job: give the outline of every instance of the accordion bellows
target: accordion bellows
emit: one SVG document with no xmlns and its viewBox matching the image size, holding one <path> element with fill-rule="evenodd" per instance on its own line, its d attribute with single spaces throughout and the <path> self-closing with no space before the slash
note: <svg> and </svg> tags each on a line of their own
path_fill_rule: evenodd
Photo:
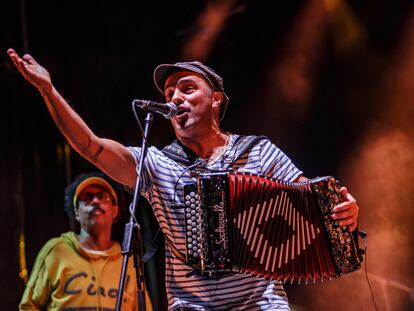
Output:
<svg viewBox="0 0 414 311">
<path fill-rule="evenodd" d="M 305 282 L 335 278 L 352 272 L 360 268 L 362 258 L 358 249 L 358 239 L 344 227 L 339 227 L 331 217 L 333 207 L 341 202 L 338 182 L 332 177 L 317 178 L 302 183 L 284 182 L 257 175 L 239 173 L 201 174 L 196 183 L 184 186 L 186 234 L 186 261 L 196 269 L 199 274 L 212 276 L 230 273 L 244 273 L 278 281 Z"/>
</svg>

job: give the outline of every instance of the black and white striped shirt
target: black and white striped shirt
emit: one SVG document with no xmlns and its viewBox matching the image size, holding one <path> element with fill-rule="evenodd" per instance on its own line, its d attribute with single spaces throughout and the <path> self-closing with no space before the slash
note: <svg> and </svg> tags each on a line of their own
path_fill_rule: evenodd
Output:
<svg viewBox="0 0 414 311">
<path fill-rule="evenodd" d="M 184 306 L 198 310 L 290 310 L 285 292 L 281 283 L 261 279 L 251 276 L 240 274 L 219 278 L 212 278 L 200 276 L 185 276 L 194 269 L 170 253 L 166 247 L 166 286 L 169 310 Z M 186 254 L 183 199 L 183 185 L 195 182 L 184 164 L 175 161 L 169 158 L 161 151 L 154 147 L 149 147 L 144 167 L 142 193 L 150 203 L 161 228 L 166 238 L 170 240 L 182 254 Z M 294 181 L 302 172 L 296 168 L 289 158 L 278 148 L 268 140 L 263 139 L 239 158 L 231 167 L 237 171 L 254 173 L 286 181 Z M 223 154 L 216 159 L 205 164 L 207 169 L 216 170 L 223 170 L 225 166 L 225 160 L 231 158 L 236 153 L 234 144 L 238 135 L 232 134 L 228 145 Z M 138 164 L 141 149 L 137 147 L 129 147 Z"/>
</svg>

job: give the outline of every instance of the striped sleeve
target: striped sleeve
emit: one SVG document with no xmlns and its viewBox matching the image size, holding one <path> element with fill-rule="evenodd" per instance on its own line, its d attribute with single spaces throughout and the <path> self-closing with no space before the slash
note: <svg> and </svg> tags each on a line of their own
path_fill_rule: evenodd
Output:
<svg viewBox="0 0 414 311">
<path fill-rule="evenodd" d="M 148 199 L 151 195 L 151 189 L 152 183 L 151 170 L 148 169 L 151 165 L 152 162 L 154 162 L 154 157 L 153 157 L 151 152 L 147 152 L 147 155 L 144 162 L 143 170 L 141 178 L 141 193 L 144 197 Z M 136 169 L 138 173 L 139 161 L 139 160 L 141 156 L 141 148 L 139 147 L 128 147 L 129 150 L 132 154 L 134 158 L 136 165 Z"/>
</svg>

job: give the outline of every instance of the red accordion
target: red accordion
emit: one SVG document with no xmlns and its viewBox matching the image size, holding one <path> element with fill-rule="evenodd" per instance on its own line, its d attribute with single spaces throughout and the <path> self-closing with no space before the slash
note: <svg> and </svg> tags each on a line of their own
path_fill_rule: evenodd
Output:
<svg viewBox="0 0 414 311">
<path fill-rule="evenodd" d="M 211 276 L 230 273 L 244 273 L 278 281 L 303 282 L 328 279 L 350 273 L 360 268 L 362 257 L 358 248 L 358 239 L 344 227 L 337 226 L 331 218 L 331 209 L 342 201 L 337 181 L 331 177 L 316 178 L 302 183 L 284 182 L 256 175 L 237 173 L 222 173 L 218 174 L 201 174 L 196 183 L 184 186 L 186 234 L 186 261 L 201 274 Z"/>
</svg>

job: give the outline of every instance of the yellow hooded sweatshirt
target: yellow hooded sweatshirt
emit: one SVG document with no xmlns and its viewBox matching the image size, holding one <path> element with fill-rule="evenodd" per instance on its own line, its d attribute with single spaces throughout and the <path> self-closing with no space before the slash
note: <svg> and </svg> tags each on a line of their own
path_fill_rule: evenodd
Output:
<svg viewBox="0 0 414 311">
<path fill-rule="evenodd" d="M 115 242 L 107 251 L 93 251 L 82 248 L 74 232 L 67 232 L 56 238 L 49 240 L 40 251 L 37 257 L 19 307 L 20 310 L 64 310 L 68 311 L 83 310 L 113 310 L 115 307 L 123 259 L 119 243 Z M 132 257 L 128 266 L 121 310 L 137 310 L 136 295 L 136 280 Z"/>
</svg>

